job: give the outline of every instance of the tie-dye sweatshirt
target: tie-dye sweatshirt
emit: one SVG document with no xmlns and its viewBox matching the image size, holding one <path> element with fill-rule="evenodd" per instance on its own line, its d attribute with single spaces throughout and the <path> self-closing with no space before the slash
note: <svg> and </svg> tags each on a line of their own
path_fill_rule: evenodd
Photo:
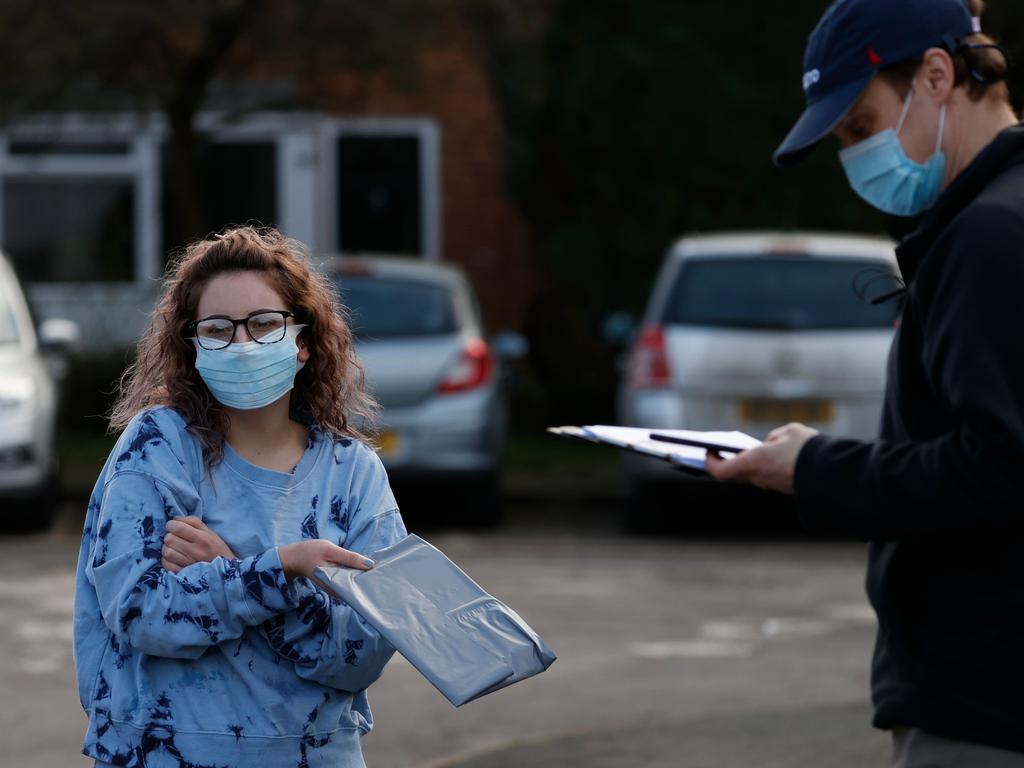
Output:
<svg viewBox="0 0 1024 768">
<path fill-rule="evenodd" d="M 75 657 L 80 698 L 89 718 L 83 753 L 105 763 L 128 766 L 220 767 L 285 766 L 345 768 L 364 765 L 358 740 L 373 727 L 365 689 L 378 678 L 394 649 L 345 604 L 330 597 L 303 578 L 286 581 L 275 546 L 319 537 L 366 555 L 403 539 L 406 532 L 379 458 L 359 440 L 338 440 L 312 427 L 306 451 L 291 474 L 268 470 L 247 462 L 225 444 L 224 460 L 207 475 L 198 441 L 186 431 L 181 414 L 164 407 L 140 413 L 122 434 L 101 473 L 89 502 L 78 566 L 75 605 Z M 160 566 L 165 523 L 172 517 L 196 515 L 225 541 L 238 558 L 191 564 L 175 575 Z"/>
</svg>

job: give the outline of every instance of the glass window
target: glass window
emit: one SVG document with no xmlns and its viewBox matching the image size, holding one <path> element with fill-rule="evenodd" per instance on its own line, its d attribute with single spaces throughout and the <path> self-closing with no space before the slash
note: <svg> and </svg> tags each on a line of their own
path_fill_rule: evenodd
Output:
<svg viewBox="0 0 1024 768">
<path fill-rule="evenodd" d="M 277 201 L 276 142 L 227 142 L 207 141 L 202 144 L 199 153 L 198 171 L 200 231 L 188 232 L 170 194 L 166 148 L 163 154 L 163 210 L 165 254 L 211 232 L 219 231 L 229 224 L 242 224 L 253 220 L 264 226 L 277 226 Z"/>
<path fill-rule="evenodd" d="M 23 178 L 8 177 L 3 184 L 4 247 L 25 282 L 70 281 L 128 281 L 133 279 L 134 226 L 133 219 L 134 196 L 132 180 L 69 177 Z"/>
<path fill-rule="evenodd" d="M 694 259 L 683 263 L 664 314 L 664 323 L 671 324 L 753 329 L 804 330 L 891 328 L 898 314 L 899 301 L 892 301 L 876 306 L 858 296 L 855 285 L 863 287 L 871 281 L 868 297 L 883 295 L 897 287 L 894 276 L 873 280 L 879 269 L 892 276 L 893 268 L 887 262 L 861 259 L 831 259 L 781 256 L 769 258 L 738 258 Z"/>
<path fill-rule="evenodd" d="M 457 329 L 452 293 L 449 288 L 435 284 L 409 280 L 341 275 L 335 278 L 342 302 L 349 310 L 352 329 L 356 337 L 377 339 L 401 337 L 416 337 L 453 334 Z"/>
<path fill-rule="evenodd" d="M 337 139 L 338 251 L 345 253 L 385 253 L 422 254 L 420 180 L 420 143 L 417 137 L 383 137 L 343 136 Z"/>
</svg>

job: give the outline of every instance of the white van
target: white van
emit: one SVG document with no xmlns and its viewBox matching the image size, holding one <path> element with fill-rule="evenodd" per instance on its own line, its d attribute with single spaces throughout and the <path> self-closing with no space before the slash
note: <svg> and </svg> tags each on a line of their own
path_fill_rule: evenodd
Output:
<svg viewBox="0 0 1024 768">
<path fill-rule="evenodd" d="M 753 233 L 686 237 L 672 245 L 655 284 L 619 390 L 618 419 L 624 425 L 695 430 L 739 430 L 763 439 L 771 429 L 795 420 L 830 434 L 870 440 L 876 436 L 884 393 L 887 356 L 899 315 L 898 270 L 891 241 L 863 236 L 803 233 Z M 630 490 L 641 494 L 648 484 L 687 478 L 658 462 L 627 455 L 625 468 Z"/>
<path fill-rule="evenodd" d="M 58 461 L 55 446 L 57 390 L 53 374 L 44 356 L 44 351 L 60 352 L 71 346 L 77 339 L 77 326 L 65 320 L 48 320 L 36 332 L 23 291 L 9 262 L 0 253 L 0 524 L 3 528 L 34 529 L 46 527 L 55 515 L 58 498 Z"/>
</svg>

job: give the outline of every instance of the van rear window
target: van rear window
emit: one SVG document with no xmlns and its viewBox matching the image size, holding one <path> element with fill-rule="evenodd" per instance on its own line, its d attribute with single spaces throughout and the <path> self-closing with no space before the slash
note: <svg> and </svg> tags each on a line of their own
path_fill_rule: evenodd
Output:
<svg viewBox="0 0 1024 768">
<path fill-rule="evenodd" d="M 340 275 L 335 278 L 341 300 L 350 313 L 350 321 L 354 335 L 362 339 L 374 339 L 446 335 L 455 333 L 457 328 L 452 291 L 445 286 L 412 280 L 368 276 Z"/>
<path fill-rule="evenodd" d="M 805 330 L 831 330 L 891 328 L 898 316 L 900 301 L 894 300 L 874 306 L 869 300 L 898 289 L 893 267 L 883 260 L 779 256 L 767 257 L 696 258 L 683 262 L 663 313 L 663 322 L 668 325 L 689 325 L 744 329 Z"/>
</svg>

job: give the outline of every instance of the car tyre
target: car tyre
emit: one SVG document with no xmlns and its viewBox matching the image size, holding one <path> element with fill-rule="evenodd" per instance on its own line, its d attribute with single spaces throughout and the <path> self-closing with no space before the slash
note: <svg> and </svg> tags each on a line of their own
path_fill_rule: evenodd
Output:
<svg viewBox="0 0 1024 768">
<path fill-rule="evenodd" d="M 498 471 L 491 471 L 469 479 L 452 500 L 453 523 L 463 530 L 483 531 L 496 529 L 501 524 L 503 498 L 500 486 L 500 477 Z"/>
<path fill-rule="evenodd" d="M 702 478 L 691 478 L 677 482 L 635 481 L 629 486 L 622 521 L 622 528 L 626 533 L 639 536 L 696 533 L 702 531 L 711 521 L 708 517 L 708 511 L 717 513 L 721 503 L 723 489 L 721 484 Z"/>
<path fill-rule="evenodd" d="M 30 533 L 46 531 L 52 526 L 58 514 L 62 497 L 58 478 L 54 475 L 43 486 L 30 496 L 13 500 L 4 504 L 10 511 L 4 517 L 2 524 L 4 530 L 13 533 Z"/>
<path fill-rule="evenodd" d="M 643 536 L 658 533 L 665 527 L 668 510 L 664 491 L 659 485 L 648 482 L 634 482 L 628 489 L 621 519 L 622 527 L 625 532 L 632 535 Z"/>
</svg>

